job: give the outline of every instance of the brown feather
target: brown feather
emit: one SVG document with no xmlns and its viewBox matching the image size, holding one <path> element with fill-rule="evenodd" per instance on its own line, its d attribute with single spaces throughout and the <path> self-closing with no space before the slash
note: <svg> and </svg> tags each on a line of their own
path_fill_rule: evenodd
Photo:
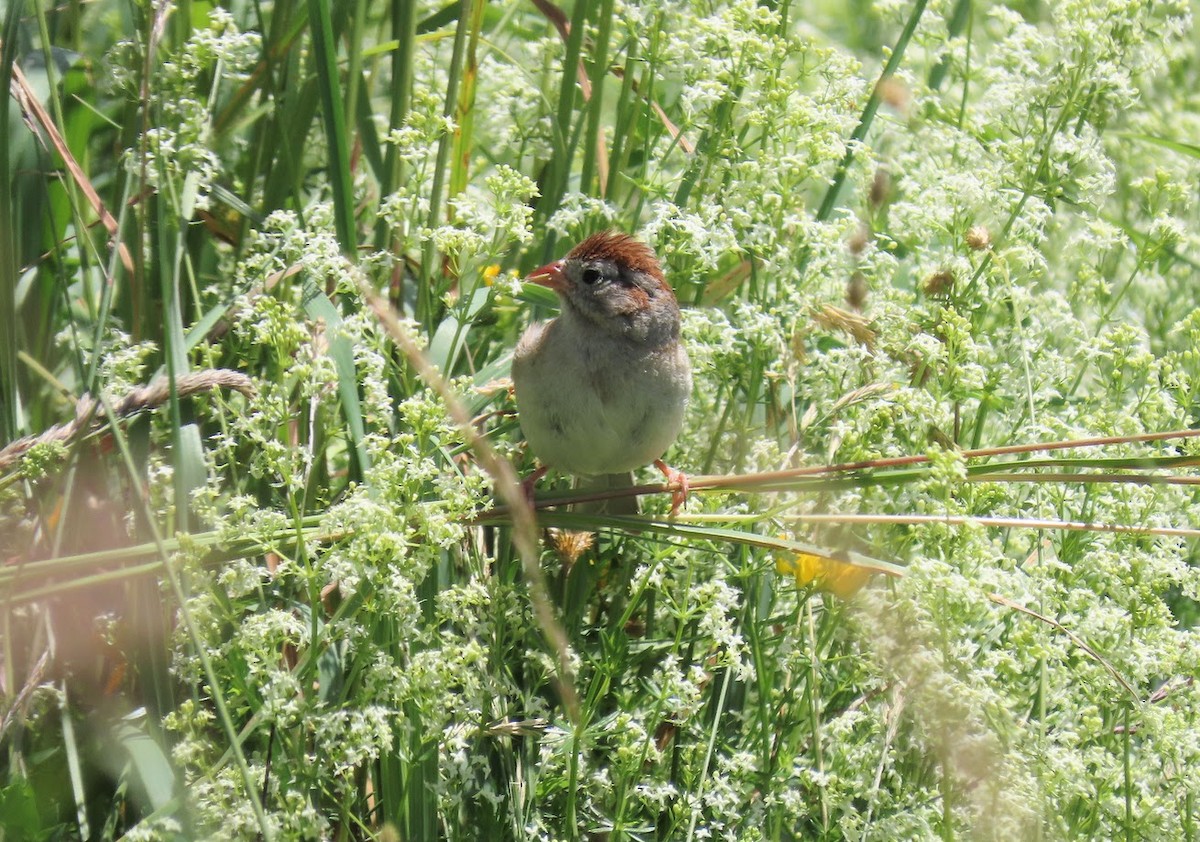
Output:
<svg viewBox="0 0 1200 842">
<path fill-rule="evenodd" d="M 622 314 L 633 314 L 644 310 L 650 306 L 650 297 L 644 290 L 636 286 L 632 286 L 622 290 L 616 311 Z M 673 292 L 663 279 L 658 278 L 666 294 L 674 298 Z"/>
<path fill-rule="evenodd" d="M 647 245 L 626 234 L 612 231 L 602 231 L 588 237 L 580 243 L 567 255 L 567 259 L 595 259 L 608 260 L 619 263 L 635 271 L 641 272 L 657 279 L 665 285 L 665 281 L 661 267 L 652 249 Z"/>
</svg>

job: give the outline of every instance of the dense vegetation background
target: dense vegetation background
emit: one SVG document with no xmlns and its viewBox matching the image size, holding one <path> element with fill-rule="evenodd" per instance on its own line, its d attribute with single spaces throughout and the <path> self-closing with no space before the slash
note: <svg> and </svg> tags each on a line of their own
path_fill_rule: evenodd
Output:
<svg viewBox="0 0 1200 842">
<path fill-rule="evenodd" d="M 662 839 L 1195 838 L 1200 787 L 1196 444 L 1200 407 L 1200 304 L 1197 289 L 1200 52 L 1188 2 L 621 2 L 330 0 L 5 3 L 0 69 L 12 92 L 0 141 L 0 478 L 0 838 Z M 685 430 L 668 459 L 698 478 L 686 510 L 671 520 L 668 495 L 648 493 L 641 522 L 543 505 L 571 498 L 569 477 L 543 483 L 536 536 L 513 478 L 532 470 L 505 377 L 516 336 L 555 301 L 518 277 L 605 226 L 633 232 L 655 246 L 680 297 L 696 384 Z"/>
</svg>

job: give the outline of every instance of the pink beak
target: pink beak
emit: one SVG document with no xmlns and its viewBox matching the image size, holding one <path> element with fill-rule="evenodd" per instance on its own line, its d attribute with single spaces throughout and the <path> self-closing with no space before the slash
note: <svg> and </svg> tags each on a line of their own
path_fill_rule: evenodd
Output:
<svg viewBox="0 0 1200 842">
<path fill-rule="evenodd" d="M 563 292 L 566 288 L 566 281 L 563 275 L 563 260 L 558 260 L 535 270 L 528 275 L 525 280 L 545 286 L 557 292 Z"/>
</svg>

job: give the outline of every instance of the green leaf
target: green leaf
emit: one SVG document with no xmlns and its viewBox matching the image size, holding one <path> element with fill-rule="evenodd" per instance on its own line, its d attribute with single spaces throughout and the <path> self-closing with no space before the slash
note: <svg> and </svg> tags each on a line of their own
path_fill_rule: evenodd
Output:
<svg viewBox="0 0 1200 842">
<path fill-rule="evenodd" d="M 312 320 L 324 322 L 329 338 L 329 354 L 333 361 L 338 374 L 339 395 L 346 420 L 351 443 L 357 462 L 357 471 L 360 479 L 369 468 L 370 460 L 364 444 L 365 430 L 359 393 L 353 346 L 348 338 L 340 330 L 342 323 L 340 312 L 324 292 L 319 289 L 311 277 L 306 276 L 303 283 L 305 311 Z"/>
<path fill-rule="evenodd" d="M 1166 138 L 1137 133 L 1119 132 L 1119 136 L 1169 149 L 1194 158 L 1200 158 L 1200 145 L 1186 143 Z"/>
<path fill-rule="evenodd" d="M 35 794 L 29 782 L 24 777 L 15 777 L 9 785 L 0 789 L 0 838 L 5 842 L 30 842 L 46 838 L 50 833 L 42 828 L 38 812 Z"/>
<path fill-rule="evenodd" d="M 130 771 L 134 774 L 139 785 L 137 791 L 145 800 L 145 806 L 152 810 L 160 810 L 178 797 L 176 776 L 163 747 L 147 731 L 145 717 L 130 715 L 113 724 L 110 735 L 114 742 L 128 758 Z"/>
<path fill-rule="evenodd" d="M 490 302 L 492 291 L 489 287 L 481 286 L 475 290 L 465 308 L 457 308 L 461 316 L 454 314 L 449 315 L 441 321 L 430 342 L 427 352 L 428 359 L 444 373 L 452 374 L 460 352 L 464 347 L 474 321 Z"/>
</svg>

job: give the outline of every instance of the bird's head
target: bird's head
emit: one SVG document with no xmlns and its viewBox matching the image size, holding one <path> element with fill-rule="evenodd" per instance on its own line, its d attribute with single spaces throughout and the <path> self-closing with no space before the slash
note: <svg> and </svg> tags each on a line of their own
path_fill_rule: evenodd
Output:
<svg viewBox="0 0 1200 842">
<path fill-rule="evenodd" d="M 652 249 L 645 244 L 624 233 L 606 231 L 591 235 L 562 258 L 530 273 L 526 279 L 553 289 L 562 300 L 564 309 L 606 331 L 638 341 L 658 344 L 677 339 L 679 331 L 679 311 L 675 296 Z"/>
</svg>

